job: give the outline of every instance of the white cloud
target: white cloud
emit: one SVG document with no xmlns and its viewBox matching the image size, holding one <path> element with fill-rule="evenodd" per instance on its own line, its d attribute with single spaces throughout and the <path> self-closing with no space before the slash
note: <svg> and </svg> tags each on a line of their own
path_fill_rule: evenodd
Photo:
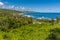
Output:
<svg viewBox="0 0 60 40">
<path fill-rule="evenodd" d="M 0 2 L 0 8 L 5 9 L 11 9 L 16 10 L 25 11 L 29 10 L 27 11 L 31 11 L 31 8 L 28 8 L 21 6 L 9 5 L 5 5 L 4 3 Z M 1 5 L 2 5 L 2 6 L 1 7 Z"/>
<path fill-rule="evenodd" d="M 10 6 L 6 6 L 10 9 L 12 9 L 16 6 L 12 5 Z"/>
<path fill-rule="evenodd" d="M 19 6 L 15 6 L 15 8 L 14 6 L 15 10 L 25 10 L 25 7 Z"/>
<path fill-rule="evenodd" d="M 25 9 L 25 7 L 20 8 L 23 9 Z"/>
<path fill-rule="evenodd" d="M 18 7 L 18 6 L 14 8 L 16 9 L 20 8 Z"/>
<path fill-rule="evenodd" d="M 14 8 L 16 6 L 13 5 L 11 6 L 10 7 L 10 8 Z"/>
<path fill-rule="evenodd" d="M 2 8 L 7 8 L 4 6 L 2 6 Z"/>
<path fill-rule="evenodd" d="M 0 6 L 3 5 L 5 4 L 2 2 L 0 2 Z"/>
</svg>

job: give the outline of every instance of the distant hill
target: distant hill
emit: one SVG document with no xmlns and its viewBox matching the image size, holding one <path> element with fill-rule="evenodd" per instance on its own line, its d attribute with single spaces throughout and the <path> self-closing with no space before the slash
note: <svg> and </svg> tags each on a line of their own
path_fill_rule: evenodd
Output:
<svg viewBox="0 0 60 40">
<path fill-rule="evenodd" d="M 33 11 L 19 11 L 15 10 L 5 9 L 0 9 L 0 14 L 1 12 L 8 13 L 6 12 L 10 13 L 14 12 L 17 13 L 26 13 L 35 12 Z"/>
<path fill-rule="evenodd" d="M 0 9 L 0 13 L 10 14 L 14 15 L 18 15 L 16 14 L 21 15 L 25 13 L 34 13 L 34 11 L 20 11 L 8 9 Z"/>
<path fill-rule="evenodd" d="M 12 10 L 6 9 L 0 9 L 0 13 L 21 13 L 21 11 Z"/>
</svg>

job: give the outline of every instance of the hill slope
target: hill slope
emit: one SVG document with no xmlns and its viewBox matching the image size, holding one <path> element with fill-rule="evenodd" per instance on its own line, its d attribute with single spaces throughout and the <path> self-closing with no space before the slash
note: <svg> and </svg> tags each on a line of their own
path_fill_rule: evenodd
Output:
<svg viewBox="0 0 60 40">
<path fill-rule="evenodd" d="M 17 14 L 15 15 L 15 13 L 19 13 L 21 12 L 18 12 L 14 10 L 14 11 L 13 13 L 13 10 L 11 10 L 1 9 L 0 12 L 0 40 L 60 40 L 60 23 L 56 23 L 52 21 L 48 21 L 50 22 L 43 20 L 41 22 L 43 23 L 39 24 L 37 23 L 33 24 L 33 21 L 35 22 L 38 22 L 37 21 L 40 22 L 38 21 L 39 20 L 33 19 L 30 17 L 31 18 L 25 17 L 21 17 L 18 15 Z M 14 14 L 14 15 L 10 15 L 12 14 L 14 13 Z M 34 21 L 34 20 L 36 20 L 36 21 Z M 52 23 L 53 23 L 53 24 L 52 25 Z"/>
</svg>

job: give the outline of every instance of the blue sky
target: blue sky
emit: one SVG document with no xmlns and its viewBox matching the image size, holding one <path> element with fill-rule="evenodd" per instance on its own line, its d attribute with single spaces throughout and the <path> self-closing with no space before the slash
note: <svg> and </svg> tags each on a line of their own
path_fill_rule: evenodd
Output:
<svg viewBox="0 0 60 40">
<path fill-rule="evenodd" d="M 31 10 L 41 12 L 60 12 L 60 0 L 0 0 L 0 7 L 1 7 L 5 8 L 3 7 L 12 9 L 16 8 L 15 9 L 19 10 L 23 9 L 21 10 Z M 1 5 L 1 3 L 2 3 L 2 4 Z"/>
</svg>

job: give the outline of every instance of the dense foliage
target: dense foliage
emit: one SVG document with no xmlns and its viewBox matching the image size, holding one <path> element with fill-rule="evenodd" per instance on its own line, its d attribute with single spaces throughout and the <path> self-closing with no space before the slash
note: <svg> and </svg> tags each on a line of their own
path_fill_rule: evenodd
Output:
<svg viewBox="0 0 60 40">
<path fill-rule="evenodd" d="M 50 20 L 40 19 L 42 20 L 37 20 L 30 17 L 29 18 L 27 17 L 19 16 L 18 14 L 19 12 L 14 11 L 16 12 L 11 11 L 13 12 L 9 11 L 7 13 L 7 9 L 6 11 L 1 10 L 3 11 L 0 10 L 0 40 L 60 40 L 60 23 L 58 23 L 59 21 L 58 22 L 59 18 L 57 16 L 57 22 L 52 19 Z"/>
</svg>

